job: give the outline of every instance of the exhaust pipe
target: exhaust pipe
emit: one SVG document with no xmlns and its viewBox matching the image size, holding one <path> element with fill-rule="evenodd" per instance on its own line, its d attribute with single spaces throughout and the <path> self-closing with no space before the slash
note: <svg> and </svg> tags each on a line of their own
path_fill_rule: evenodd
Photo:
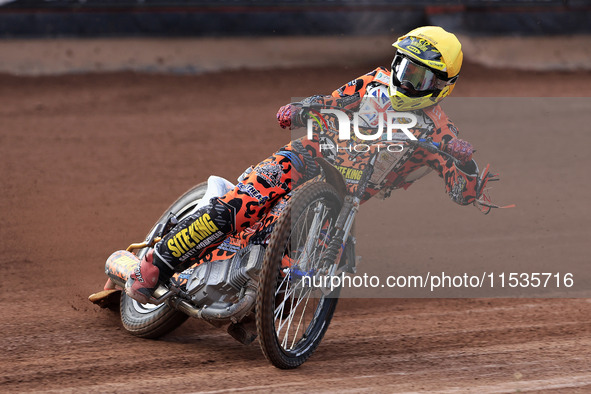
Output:
<svg viewBox="0 0 591 394">
<path fill-rule="evenodd" d="M 247 315 L 248 315 L 256 299 L 256 287 L 249 286 L 246 290 L 242 298 L 236 303 L 224 308 L 216 307 L 206 307 L 198 308 L 184 300 L 173 302 L 175 307 L 181 311 L 192 317 L 207 321 L 213 324 L 226 322 L 230 321 L 236 323 L 243 319 Z"/>
</svg>

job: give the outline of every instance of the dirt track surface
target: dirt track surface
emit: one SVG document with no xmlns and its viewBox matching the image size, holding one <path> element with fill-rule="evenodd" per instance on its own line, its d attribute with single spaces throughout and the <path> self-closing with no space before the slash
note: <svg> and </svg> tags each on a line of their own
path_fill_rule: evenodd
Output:
<svg viewBox="0 0 591 394">
<path fill-rule="evenodd" d="M 0 273 L 0 391 L 113 392 L 254 392 L 263 391 L 358 392 L 455 391 L 498 392 L 550 390 L 587 393 L 591 388 L 591 303 L 585 299 L 343 299 L 323 343 L 312 358 L 298 370 L 281 372 L 268 364 L 257 345 L 241 346 L 224 332 L 193 320 L 159 341 L 139 340 L 122 331 L 117 314 L 90 304 L 86 296 L 102 288 L 104 259 L 112 252 L 140 239 L 170 201 L 212 173 L 231 179 L 288 141 L 289 136 L 275 125 L 274 112 L 291 97 L 327 92 L 368 69 L 326 69 L 216 74 L 205 76 L 152 76 L 125 74 L 31 78 L 0 77 L 0 172 L 1 176 Z M 404 193 L 404 198 L 418 207 L 432 204 L 444 220 L 453 222 L 459 237 L 470 236 L 472 224 L 489 219 L 494 232 L 506 226 L 515 234 L 527 234 L 534 245 L 542 243 L 568 260 L 568 255 L 587 256 L 589 205 L 553 213 L 551 205 L 537 223 L 523 223 L 527 209 L 484 218 L 470 208 L 455 207 L 444 195 L 439 179 L 434 177 Z M 591 78 L 585 74 L 556 75 L 503 72 L 493 74 L 469 65 L 455 94 L 461 96 L 581 96 L 591 88 Z M 580 162 L 572 168 L 559 159 L 557 170 L 569 180 L 573 195 L 588 196 L 588 187 L 567 176 L 584 174 L 590 160 L 579 157 Z M 574 237 L 565 249 L 552 249 L 554 239 L 562 240 L 559 233 L 546 238 L 538 231 L 563 228 L 568 218 Z M 517 177 L 512 151 L 478 151 Z M 449 223 L 431 226 L 426 244 L 447 245 Z M 461 254 L 492 259 L 478 243 L 462 242 Z M 408 233 L 422 233 L 412 209 L 400 211 L 402 223 L 410 223 Z M 491 138 L 471 131 L 464 137 L 480 146 Z M 501 194 L 509 202 L 528 202 L 529 196 Z M 422 248 L 415 248 L 412 256 L 418 260 L 433 257 Z M 553 204 L 537 191 L 533 204 Z M 509 188 L 529 180 L 525 177 L 506 181 Z M 363 263 L 370 266 L 376 257 L 366 250 Z M 395 207 L 396 196 L 379 204 Z M 524 143 L 525 135 L 514 135 L 515 142 Z M 589 133 L 581 141 L 589 147 Z M 519 258 L 528 260 L 528 250 Z M 431 216 L 420 219 L 436 222 Z"/>
</svg>

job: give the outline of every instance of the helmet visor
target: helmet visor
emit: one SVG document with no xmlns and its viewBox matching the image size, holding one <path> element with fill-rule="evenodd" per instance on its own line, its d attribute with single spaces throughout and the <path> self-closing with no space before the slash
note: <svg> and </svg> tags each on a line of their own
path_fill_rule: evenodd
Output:
<svg viewBox="0 0 591 394">
<path fill-rule="evenodd" d="M 443 80 L 427 67 L 416 63 L 407 57 L 397 54 L 394 58 L 392 65 L 392 75 L 398 86 L 400 86 L 418 92 L 429 92 L 443 89 L 450 81 Z"/>
</svg>

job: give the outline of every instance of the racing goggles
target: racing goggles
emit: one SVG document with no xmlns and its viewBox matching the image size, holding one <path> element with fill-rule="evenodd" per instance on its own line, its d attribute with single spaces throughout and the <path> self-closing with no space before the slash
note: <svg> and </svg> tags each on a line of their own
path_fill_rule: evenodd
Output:
<svg viewBox="0 0 591 394">
<path fill-rule="evenodd" d="M 426 67 L 416 63 L 407 57 L 397 53 L 392 63 L 392 75 L 398 86 L 401 86 L 415 92 L 424 94 L 436 91 L 440 91 L 448 85 L 452 84 L 457 80 L 457 76 L 450 79 L 446 79 L 442 78 Z"/>
</svg>

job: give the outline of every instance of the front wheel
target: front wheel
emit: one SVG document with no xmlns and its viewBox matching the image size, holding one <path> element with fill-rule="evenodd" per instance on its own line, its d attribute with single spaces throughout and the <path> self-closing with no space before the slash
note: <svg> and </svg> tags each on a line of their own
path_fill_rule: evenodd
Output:
<svg viewBox="0 0 591 394">
<path fill-rule="evenodd" d="M 342 203 L 341 199 L 334 187 L 324 182 L 312 181 L 305 184 L 296 191 L 278 221 L 272 233 L 263 263 L 257 299 L 256 321 L 260 344 L 265 357 L 275 366 L 282 369 L 295 368 L 304 363 L 313 353 L 321 341 L 330 323 L 338 301 L 338 290 L 330 294 L 323 292 L 320 287 L 314 287 L 313 278 L 319 279 L 325 276 L 329 267 L 325 267 L 325 255 Z"/>
<path fill-rule="evenodd" d="M 148 304 L 142 304 L 133 299 L 122 292 L 121 296 L 120 305 L 121 320 L 125 330 L 138 337 L 155 339 L 172 331 L 182 324 L 189 316 L 167 305 L 166 303 L 158 305 Z M 204 196 L 207 189 L 207 181 L 195 186 L 186 192 L 169 207 L 158 220 L 155 225 L 166 222 L 171 213 L 176 216 L 179 221 L 190 214 L 198 203 L 200 199 Z M 137 250 L 136 255 L 141 259 L 147 253 L 148 248 Z"/>
</svg>

